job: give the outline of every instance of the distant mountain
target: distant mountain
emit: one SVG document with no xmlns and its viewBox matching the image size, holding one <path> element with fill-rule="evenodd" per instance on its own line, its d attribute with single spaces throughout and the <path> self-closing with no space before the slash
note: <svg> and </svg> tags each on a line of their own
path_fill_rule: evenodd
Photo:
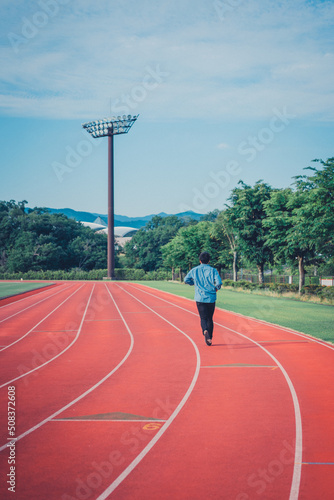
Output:
<svg viewBox="0 0 334 500">
<path fill-rule="evenodd" d="M 176 214 L 167 214 L 163 212 L 157 214 L 153 214 L 141 217 L 129 217 L 115 214 L 114 221 L 115 226 L 120 226 L 138 228 L 145 226 L 147 222 L 151 220 L 155 215 L 162 217 L 166 217 L 171 215 L 175 215 L 180 218 L 190 218 L 196 220 L 200 220 L 203 214 L 199 214 L 192 211 L 189 211 Z M 77 220 L 77 221 L 93 223 L 99 218 L 101 219 L 100 224 L 104 223 L 107 225 L 108 216 L 105 214 L 101 214 L 88 212 L 78 211 L 68 208 L 61 209 L 47 208 L 50 213 L 61 213 L 65 215 L 69 218 Z"/>
</svg>

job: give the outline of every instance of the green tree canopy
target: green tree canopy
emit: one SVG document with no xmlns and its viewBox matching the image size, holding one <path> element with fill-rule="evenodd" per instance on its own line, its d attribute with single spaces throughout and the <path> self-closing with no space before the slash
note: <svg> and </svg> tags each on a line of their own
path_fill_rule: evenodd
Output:
<svg viewBox="0 0 334 500">
<path fill-rule="evenodd" d="M 330 158 L 326 161 L 316 160 L 313 161 L 321 164 L 322 168 L 309 167 L 305 168 L 312 173 L 308 176 L 297 176 L 295 184 L 298 192 L 304 195 L 303 201 L 302 214 L 307 232 L 309 238 L 315 242 L 315 246 L 318 252 L 327 257 L 333 257 L 334 251 L 334 158 Z"/>
<path fill-rule="evenodd" d="M 209 252 L 211 259 L 210 263 L 215 266 L 219 265 L 219 258 L 220 242 L 214 236 L 213 232 L 214 222 L 202 221 L 195 225 L 181 228 L 173 239 L 162 248 L 163 263 L 165 267 L 177 267 L 185 270 L 189 270 L 194 266 L 199 264 L 199 256 L 202 251 Z"/>
<path fill-rule="evenodd" d="M 133 267 L 147 271 L 151 271 L 156 270 L 162 267 L 163 261 L 161 251 L 161 247 L 168 243 L 176 234 L 179 228 L 183 227 L 185 223 L 176 216 L 170 216 L 164 217 L 158 216 L 154 216 L 151 221 L 146 224 L 146 226 L 138 231 L 129 242 L 127 242 L 124 248 L 126 260 L 128 267 Z"/>
<path fill-rule="evenodd" d="M 276 261 L 293 263 L 298 261 L 299 277 L 299 291 L 305 283 L 305 265 L 319 263 L 326 257 L 333 257 L 334 204 L 334 163 L 332 158 L 326 162 L 319 161 L 323 165 L 323 169 L 318 169 L 311 167 L 306 168 L 314 172 L 309 176 L 303 175 L 296 178 L 295 191 L 290 188 L 273 192 L 269 200 L 264 204 L 267 217 L 264 222 L 264 226 L 268 228 L 267 242 L 274 254 Z"/>
<path fill-rule="evenodd" d="M 97 268 L 105 268 L 107 264 L 107 236 L 103 234 L 96 234 L 90 229 L 62 214 L 52 214 L 43 208 L 26 209 L 26 201 L 17 203 L 12 200 L 0 202 L 0 266 L 2 271 L 16 272 L 32 270 L 51 270 L 62 269 L 66 270 L 75 267 L 79 267 L 85 270 Z"/>
<path fill-rule="evenodd" d="M 256 265 L 259 275 L 259 282 L 263 284 L 264 278 L 263 274 L 265 263 L 272 262 L 273 258 L 272 250 L 268 245 L 266 239 L 266 235 L 268 231 L 263 224 L 266 214 L 264 208 L 264 204 L 270 197 L 272 189 L 268 184 L 259 181 L 252 187 L 247 185 L 243 182 L 239 181 L 240 186 L 233 189 L 231 196 L 228 201 L 230 202 L 229 213 L 229 220 L 231 226 L 236 233 L 238 240 L 238 246 L 243 255 L 252 263 Z"/>
</svg>

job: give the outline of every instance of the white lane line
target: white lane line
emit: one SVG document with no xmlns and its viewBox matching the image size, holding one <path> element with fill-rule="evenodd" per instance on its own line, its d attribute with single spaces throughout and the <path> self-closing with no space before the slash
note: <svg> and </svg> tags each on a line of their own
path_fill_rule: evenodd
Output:
<svg viewBox="0 0 334 500">
<path fill-rule="evenodd" d="M 58 418 L 60 419 L 53 419 L 53 422 L 106 422 L 111 422 L 115 423 L 120 422 L 126 422 L 130 423 L 137 422 L 142 422 L 153 423 L 153 424 L 157 423 L 166 422 L 166 420 L 162 420 L 142 419 L 78 419 L 72 418 L 64 419 Z"/>
<path fill-rule="evenodd" d="M 63 288 L 52 294 L 44 298 L 39 301 L 35 302 L 29 306 L 23 309 L 22 309 L 15 313 L 1 320 L 0 319 L 0 323 L 1 323 L 31 308 L 52 297 L 65 290 L 71 286 L 73 286 L 74 285 L 70 285 L 70 286 Z M 6 304 L 9 305 L 18 304 L 16 303 L 20 301 L 16 301 L 16 302 L 10 304 Z M 28 297 L 26 298 L 30 298 L 32 297 Z M 20 300 L 24 300 L 26 299 L 22 299 Z M 5 307 L 7 306 L 3 306 L 1 307 Z"/>
<path fill-rule="evenodd" d="M 141 452 L 118 477 L 110 486 L 95 500 L 105 500 L 118 486 L 134 469 L 153 447 L 172 423 L 187 401 L 193 390 L 199 374 L 200 368 L 200 355 L 197 347 L 194 341 L 184 332 L 172 323 L 141 301 L 139 299 L 123 288 L 118 285 L 116 285 L 163 320 L 184 335 L 193 345 L 196 355 L 196 366 L 193 378 L 189 387 L 179 404 L 163 426 Z"/>
<path fill-rule="evenodd" d="M 70 344 L 63 350 L 55 356 L 50 359 L 44 363 L 27 372 L 26 372 L 19 376 L 0 385 L 0 389 L 36 371 L 43 367 L 52 362 L 65 353 L 78 339 L 80 335 L 82 328 L 86 311 L 95 287 L 95 283 L 88 299 L 87 305 L 80 324 L 77 332 L 74 338 Z M 75 294 L 72 294 L 69 298 Z M 81 288 L 83 287 L 80 287 L 77 291 Z M 60 307 L 59 305 L 56 309 Z"/>
<path fill-rule="evenodd" d="M 88 395 L 92 392 L 108 379 L 111 375 L 117 371 L 128 358 L 133 348 L 134 343 L 134 339 L 132 334 L 115 301 L 109 291 L 109 293 L 118 311 L 121 316 L 128 331 L 130 336 L 130 345 L 128 351 L 118 365 L 113 369 L 109 373 L 93 386 L 69 403 L 45 419 L 15 438 L 16 441 L 20 440 L 41 427 L 63 412 Z M 0 447 L 0 451 L 7 448 L 7 444 Z M 88 307 L 88 302 L 84 313 L 86 314 Z"/>
<path fill-rule="evenodd" d="M 267 349 L 257 342 L 243 334 L 225 326 L 215 322 L 215 324 L 234 333 L 243 337 L 256 345 L 271 357 L 280 369 L 288 385 L 293 402 L 295 418 L 295 437 L 296 435 L 295 452 L 294 467 L 289 499 L 290 500 L 298 500 L 300 486 L 302 455 L 302 425 L 300 408 L 298 398 L 295 389 L 289 376 L 280 362 Z M 136 289 L 168 303 L 172 303 L 153 294 L 134 287 Z M 175 306 L 193 315 L 198 316 L 197 314 L 182 307 L 177 305 Z"/>
<path fill-rule="evenodd" d="M 40 321 L 25 334 L 21 337 L 15 341 L 5 347 L 1 349 L 0 350 L 1 353 L 3 351 L 14 345 L 20 341 L 28 335 L 39 325 L 46 319 L 55 311 L 62 305 L 70 298 L 81 289 L 84 285 L 82 285 L 76 290 L 62 302 L 54 309 L 49 313 Z"/>
</svg>

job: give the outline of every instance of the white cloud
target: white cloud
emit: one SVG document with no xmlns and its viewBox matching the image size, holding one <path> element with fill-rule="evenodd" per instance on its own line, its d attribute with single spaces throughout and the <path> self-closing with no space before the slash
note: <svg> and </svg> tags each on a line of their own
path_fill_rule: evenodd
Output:
<svg viewBox="0 0 334 500">
<path fill-rule="evenodd" d="M 185 0 L 160 3 L 152 1 L 117 0 L 106 3 L 84 0 L 77 6 L 71 2 L 59 7 L 59 11 L 32 35 L 19 45 L 16 53 L 9 44 L 7 35 L 11 32 L 21 36 L 25 21 L 33 23 L 36 12 L 41 11 L 40 4 L 25 4 L 23 14 L 15 15 L 12 5 L 4 12 L 8 17 L 2 20 L 2 32 L 6 33 L 7 47 L 0 50 L 0 62 L 2 81 L 0 105 L 6 114 L 14 115 L 88 119 L 100 113 L 104 115 L 109 114 L 110 104 L 126 107 L 130 113 L 143 113 L 152 120 L 161 115 L 167 118 L 261 118 L 271 114 L 273 107 L 285 106 L 299 117 L 316 116 L 326 119 L 332 119 L 334 81 L 332 34 L 330 29 L 334 16 L 333 2 L 310 2 L 306 0 L 272 2 L 268 0 L 232 2 L 235 8 L 228 10 L 221 21 L 213 2 L 205 4 L 198 0 Z M 155 81 L 150 71 L 164 74 Z M 17 1 L 17 13 L 20 7 Z"/>
</svg>

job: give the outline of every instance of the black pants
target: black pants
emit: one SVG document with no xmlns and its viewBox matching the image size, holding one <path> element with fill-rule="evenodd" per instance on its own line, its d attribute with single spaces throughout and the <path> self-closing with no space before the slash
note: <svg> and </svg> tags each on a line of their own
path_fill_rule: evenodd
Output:
<svg viewBox="0 0 334 500">
<path fill-rule="evenodd" d="M 197 302 L 196 303 L 200 317 L 202 331 L 207 330 L 208 332 L 208 337 L 212 339 L 213 329 L 214 324 L 213 323 L 213 316 L 215 308 L 215 302 L 211 303 Z"/>
</svg>

